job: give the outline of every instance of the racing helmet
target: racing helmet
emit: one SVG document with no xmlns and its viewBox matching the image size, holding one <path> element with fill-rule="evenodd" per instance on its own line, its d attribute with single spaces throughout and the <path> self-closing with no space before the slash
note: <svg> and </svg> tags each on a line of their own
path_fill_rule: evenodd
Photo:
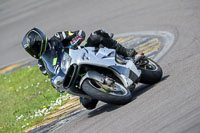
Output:
<svg viewBox="0 0 200 133">
<path fill-rule="evenodd" d="M 22 41 L 22 45 L 25 50 L 33 57 L 37 59 L 39 59 L 43 52 L 44 53 L 46 51 L 47 47 L 47 38 L 45 34 L 39 29 L 38 28 L 35 28 L 31 29 L 31 30 L 27 32 Z"/>
</svg>

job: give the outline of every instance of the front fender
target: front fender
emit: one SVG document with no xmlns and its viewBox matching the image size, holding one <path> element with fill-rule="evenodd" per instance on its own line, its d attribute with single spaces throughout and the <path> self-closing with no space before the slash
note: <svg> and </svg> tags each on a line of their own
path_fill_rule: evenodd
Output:
<svg viewBox="0 0 200 133">
<path fill-rule="evenodd" d="M 82 87 L 82 85 L 86 78 L 87 80 L 88 78 L 91 79 L 93 79 L 103 83 L 104 81 L 104 76 L 99 73 L 95 71 L 88 71 L 84 77 L 82 77 L 82 79 L 80 81 L 79 86 Z"/>
</svg>

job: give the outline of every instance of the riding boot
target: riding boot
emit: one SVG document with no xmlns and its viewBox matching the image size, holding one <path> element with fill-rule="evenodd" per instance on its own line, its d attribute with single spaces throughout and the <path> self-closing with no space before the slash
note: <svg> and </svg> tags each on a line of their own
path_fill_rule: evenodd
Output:
<svg viewBox="0 0 200 133">
<path fill-rule="evenodd" d="M 136 49 L 131 48 L 133 49 L 129 49 L 122 46 L 122 45 L 118 43 L 114 44 L 116 45 L 116 52 L 121 55 L 127 57 L 136 57 L 134 56 L 138 53 L 134 50 Z"/>
</svg>

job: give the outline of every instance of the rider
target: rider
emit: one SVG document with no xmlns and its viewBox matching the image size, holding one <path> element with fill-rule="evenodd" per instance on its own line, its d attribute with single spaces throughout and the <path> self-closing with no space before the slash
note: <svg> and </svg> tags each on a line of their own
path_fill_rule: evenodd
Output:
<svg viewBox="0 0 200 133">
<path fill-rule="evenodd" d="M 85 32 L 82 30 L 72 31 L 74 32 L 70 31 L 57 32 L 54 36 L 49 39 L 47 37 L 41 30 L 37 28 L 33 28 L 26 33 L 23 39 L 22 44 L 23 48 L 33 57 L 37 59 L 38 59 L 38 66 L 41 71 L 44 75 L 47 75 L 47 72 L 44 66 L 44 64 L 41 58 L 41 55 L 44 54 L 47 49 L 52 49 L 58 51 L 58 49 L 60 49 L 64 47 L 74 49 L 76 49 L 78 45 L 80 45 L 83 40 L 84 42 L 85 36 Z M 116 52 L 121 55 L 127 57 L 133 57 L 137 54 L 135 50 L 133 49 L 128 49 L 124 47 L 116 41 L 117 40 L 112 39 L 112 34 L 110 35 L 106 32 L 103 30 L 97 30 L 89 36 L 86 43 L 83 45 L 86 47 L 98 47 L 100 43 L 101 44 L 109 48 L 116 49 Z M 90 100 L 88 101 L 87 99 L 81 98 L 81 102 L 86 109 L 91 109 L 95 107 L 97 103 L 97 100 Z"/>
</svg>

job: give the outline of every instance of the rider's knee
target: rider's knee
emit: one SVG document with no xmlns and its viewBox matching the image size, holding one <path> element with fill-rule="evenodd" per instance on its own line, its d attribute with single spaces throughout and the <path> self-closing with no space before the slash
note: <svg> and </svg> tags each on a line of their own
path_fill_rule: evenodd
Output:
<svg viewBox="0 0 200 133">
<path fill-rule="evenodd" d="M 98 102 L 98 100 L 94 99 L 89 99 L 81 97 L 80 98 L 80 102 L 86 109 L 90 110 L 95 108 Z"/>
</svg>

